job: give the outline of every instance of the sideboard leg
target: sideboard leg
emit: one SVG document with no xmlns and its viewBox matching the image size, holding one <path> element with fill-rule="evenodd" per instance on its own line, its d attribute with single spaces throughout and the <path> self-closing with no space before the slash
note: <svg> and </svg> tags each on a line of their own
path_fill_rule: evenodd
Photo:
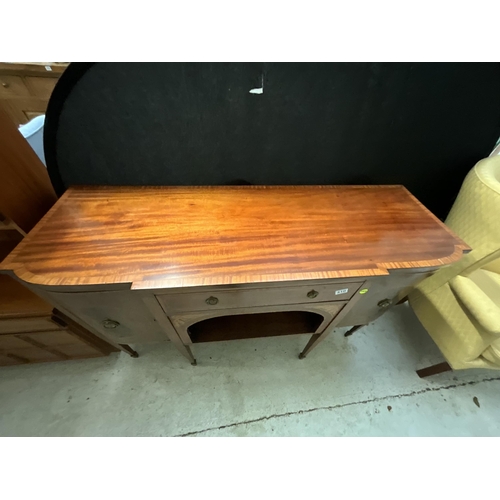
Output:
<svg viewBox="0 0 500 500">
<path fill-rule="evenodd" d="M 128 345 L 126 344 L 119 344 L 123 351 L 128 353 L 131 357 L 136 358 L 140 357 L 139 356 L 139 354 Z"/>
<path fill-rule="evenodd" d="M 354 326 L 343 335 L 346 337 L 351 336 L 353 333 L 364 326 L 366 325 L 356 325 Z"/>
<path fill-rule="evenodd" d="M 148 297 L 143 297 L 143 301 L 153 315 L 156 320 L 163 329 L 178 351 L 190 361 L 191 365 L 196 366 L 196 360 L 193 355 L 189 346 L 185 345 L 160 305 L 158 301 L 155 297 Z"/>
<path fill-rule="evenodd" d="M 452 371 L 452 367 L 446 362 L 443 362 L 438 364 L 418 370 L 416 372 L 419 377 L 422 378 L 430 376 L 449 371 Z"/>
<path fill-rule="evenodd" d="M 184 344 L 185 353 L 183 353 L 187 358 L 190 362 L 192 366 L 196 366 L 197 364 L 197 362 L 193 355 L 191 350 L 189 346 L 185 345 Z"/>
<path fill-rule="evenodd" d="M 190 347 L 182 343 L 179 338 L 179 341 L 173 341 L 174 345 L 183 356 L 188 359 L 192 366 L 196 366 L 197 362 L 193 355 L 192 351 L 191 351 Z"/>
<path fill-rule="evenodd" d="M 299 355 L 299 359 L 304 359 L 309 352 L 320 342 L 320 338 L 323 334 L 313 334 L 312 336 L 303 350 Z"/>
</svg>

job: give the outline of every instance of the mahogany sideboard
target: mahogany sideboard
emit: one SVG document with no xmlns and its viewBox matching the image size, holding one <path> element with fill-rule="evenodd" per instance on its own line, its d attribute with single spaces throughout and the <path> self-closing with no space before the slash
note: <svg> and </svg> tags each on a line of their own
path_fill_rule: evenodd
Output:
<svg viewBox="0 0 500 500">
<path fill-rule="evenodd" d="M 195 343 L 294 334 L 312 334 L 300 357 L 304 357 L 336 327 L 362 325 L 372 321 L 403 297 L 412 286 L 438 268 L 458 260 L 469 248 L 402 186 L 224 186 L 220 187 L 74 187 L 69 189 L 3 263 L 1 269 L 22 282 L 69 317 L 115 344 L 138 344 L 169 339 L 192 364 L 197 364 L 191 349 Z"/>
</svg>

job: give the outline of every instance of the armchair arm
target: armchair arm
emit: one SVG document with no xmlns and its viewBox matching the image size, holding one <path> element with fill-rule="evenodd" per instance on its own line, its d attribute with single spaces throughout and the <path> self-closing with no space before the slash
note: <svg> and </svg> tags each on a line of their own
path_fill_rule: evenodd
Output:
<svg viewBox="0 0 500 500">
<path fill-rule="evenodd" d="M 470 253 L 465 255 L 457 262 L 447 267 L 442 268 L 422 282 L 422 285 L 425 286 L 425 293 L 429 294 L 448 283 L 454 278 L 459 275 L 467 275 L 480 268 L 492 261 L 500 257 L 500 245 L 485 245 L 472 250 Z M 421 288 L 418 284 L 416 288 Z"/>
<path fill-rule="evenodd" d="M 450 286 L 452 290 L 483 329 L 489 333 L 496 336 L 500 336 L 500 309 L 493 301 L 474 281 L 467 277 L 463 276 L 457 276 L 450 280 Z"/>
</svg>

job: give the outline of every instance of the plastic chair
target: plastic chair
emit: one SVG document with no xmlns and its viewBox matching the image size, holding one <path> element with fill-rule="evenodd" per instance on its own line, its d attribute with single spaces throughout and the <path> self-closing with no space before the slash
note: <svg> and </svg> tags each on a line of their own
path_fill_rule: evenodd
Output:
<svg viewBox="0 0 500 500">
<path fill-rule="evenodd" d="M 31 121 L 24 125 L 20 126 L 19 130 L 24 137 L 30 145 L 45 166 L 46 166 L 43 144 L 43 134 L 45 118 L 45 115 L 41 115 L 32 119 Z"/>
</svg>

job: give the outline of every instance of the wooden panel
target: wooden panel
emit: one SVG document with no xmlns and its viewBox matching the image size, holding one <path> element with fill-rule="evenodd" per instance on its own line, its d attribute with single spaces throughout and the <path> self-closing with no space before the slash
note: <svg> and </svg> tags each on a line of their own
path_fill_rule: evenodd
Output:
<svg viewBox="0 0 500 500">
<path fill-rule="evenodd" d="M 28 76 L 24 78 L 26 85 L 29 90 L 31 95 L 34 96 L 39 97 L 48 101 L 55 86 L 57 82 L 57 78 L 43 77 L 38 77 Z"/>
<path fill-rule="evenodd" d="M 42 62 L 20 63 L 10 63 L 0 62 L 0 75 L 33 76 L 50 76 L 58 79 L 68 65 L 68 63 L 54 62 Z"/>
<path fill-rule="evenodd" d="M 63 325 L 67 326 L 67 331 L 76 337 L 84 343 L 93 347 L 105 355 L 122 350 L 131 355 L 136 354 L 130 347 L 122 343 L 119 348 L 111 343 L 100 337 L 68 316 L 58 309 L 54 309 L 53 320 L 58 322 L 62 322 Z"/>
<path fill-rule="evenodd" d="M 163 308 L 168 313 L 224 309 L 263 306 L 261 305 L 275 305 L 323 302 L 327 302 L 339 300 L 348 300 L 360 286 L 363 282 L 338 282 L 340 283 L 323 285 L 248 289 L 214 290 L 208 292 L 156 295 Z"/>
<path fill-rule="evenodd" d="M 30 93 L 22 78 L 20 76 L 0 75 L 0 99 L 3 99 L 15 97 L 29 97 Z"/>
<path fill-rule="evenodd" d="M 0 106 L 10 118 L 16 127 L 26 123 L 34 117 L 45 113 L 51 93 L 59 77 L 67 65 L 55 63 L 0 63 Z"/>
<path fill-rule="evenodd" d="M 40 318 L 27 318 L 19 317 L 21 318 L 9 319 L 0 319 L 0 334 L 27 332 L 32 332 L 57 329 L 58 325 L 52 321 L 50 317 Z"/>
<path fill-rule="evenodd" d="M 7 231 L 3 230 L 5 231 L 0 231 L 0 262 L 13 250 L 22 239 L 22 235 L 16 230 Z"/>
<path fill-rule="evenodd" d="M 17 317 L 24 318 L 31 316 L 43 316 L 50 317 L 52 310 L 51 305 L 37 296 L 10 276 L 0 275 L 0 320 L 7 318 L 12 319 Z"/>
<path fill-rule="evenodd" d="M 16 129 L 21 125 L 25 124 L 28 120 L 21 106 L 17 106 L 15 103 L 18 99 L 10 99 L 8 100 L 0 100 L 0 113 L 3 109 L 3 111 L 8 118 L 14 125 Z"/>
<path fill-rule="evenodd" d="M 44 345 L 50 347 L 57 347 L 69 345 L 75 345 L 77 346 L 82 345 L 82 341 L 77 337 L 66 330 L 53 330 L 55 331 L 40 332 L 34 333 L 30 335 L 31 338 Z"/>
<path fill-rule="evenodd" d="M 143 298 L 143 302 L 155 319 L 172 342 L 182 355 L 186 357 L 194 366 L 196 361 L 188 345 L 185 345 L 180 336 L 172 324 L 171 320 L 165 315 L 163 310 L 155 297 L 151 295 L 145 295 Z M 190 341 L 188 336 L 188 338 L 188 344 Z"/>
<path fill-rule="evenodd" d="M 51 184 L 45 167 L 41 162 L 36 154 L 4 111 L 0 107 L 0 135 L 5 146 L 0 148 L 0 211 L 6 217 L 12 220 L 25 232 L 29 232 L 55 202 L 56 196 Z"/>
<path fill-rule="evenodd" d="M 0 108 L 3 108 L 17 129 L 21 125 L 26 123 L 29 121 L 28 116 L 44 114 L 47 108 L 48 102 L 47 100 L 36 97 L 21 97 L 17 98 L 13 98 L 8 100 L 0 100 Z"/>
<path fill-rule="evenodd" d="M 3 269 L 12 269 L 21 279 L 34 284 L 69 286 L 91 284 L 131 283 L 134 289 L 191 287 L 213 285 L 328 279 L 386 275 L 392 269 L 434 268 L 458 260 L 469 248 L 401 186 L 232 186 L 228 187 L 171 187 L 159 188 L 137 187 L 90 187 L 70 188 L 51 211 L 4 262 Z"/>
<path fill-rule="evenodd" d="M 13 335 L 0 335 L 0 351 L 7 351 L 26 348 L 31 346 L 21 339 Z"/>
<path fill-rule="evenodd" d="M 110 346 L 103 351 L 97 343 L 98 339 L 94 339 L 89 342 L 89 339 L 81 337 L 76 333 L 69 330 L 62 330 L 58 331 L 37 332 L 20 334 L 4 335 L 0 335 L 0 366 L 38 362 L 64 360 L 91 358 L 106 355 L 113 351 L 117 350 Z"/>
<path fill-rule="evenodd" d="M 340 322 L 338 326 L 364 325 L 373 321 L 382 315 L 387 309 L 378 305 L 387 299 L 395 306 L 405 289 L 415 285 L 420 281 L 431 274 L 433 272 L 421 273 L 398 273 L 384 277 L 380 277 L 368 278 L 364 286 L 369 287 L 369 292 L 363 295 L 356 305 Z"/>
<path fill-rule="evenodd" d="M 60 356 L 51 352 L 35 346 L 28 346 L 18 349 L 13 349 L 6 353 L 2 353 L 5 355 L 12 356 L 18 360 L 18 364 L 38 362 L 58 361 L 62 359 Z"/>
<path fill-rule="evenodd" d="M 44 112 L 30 111 L 24 111 L 24 113 L 28 121 L 38 116 L 40 116 L 44 114 Z"/>
<path fill-rule="evenodd" d="M 57 293 L 53 292 L 49 295 L 55 297 L 57 302 L 65 306 L 88 325 L 115 342 L 123 343 L 167 341 L 168 338 L 144 304 L 140 296 L 131 292 L 100 292 L 78 293 Z M 109 320 L 119 323 L 115 328 L 105 328 L 104 323 Z"/>
</svg>

